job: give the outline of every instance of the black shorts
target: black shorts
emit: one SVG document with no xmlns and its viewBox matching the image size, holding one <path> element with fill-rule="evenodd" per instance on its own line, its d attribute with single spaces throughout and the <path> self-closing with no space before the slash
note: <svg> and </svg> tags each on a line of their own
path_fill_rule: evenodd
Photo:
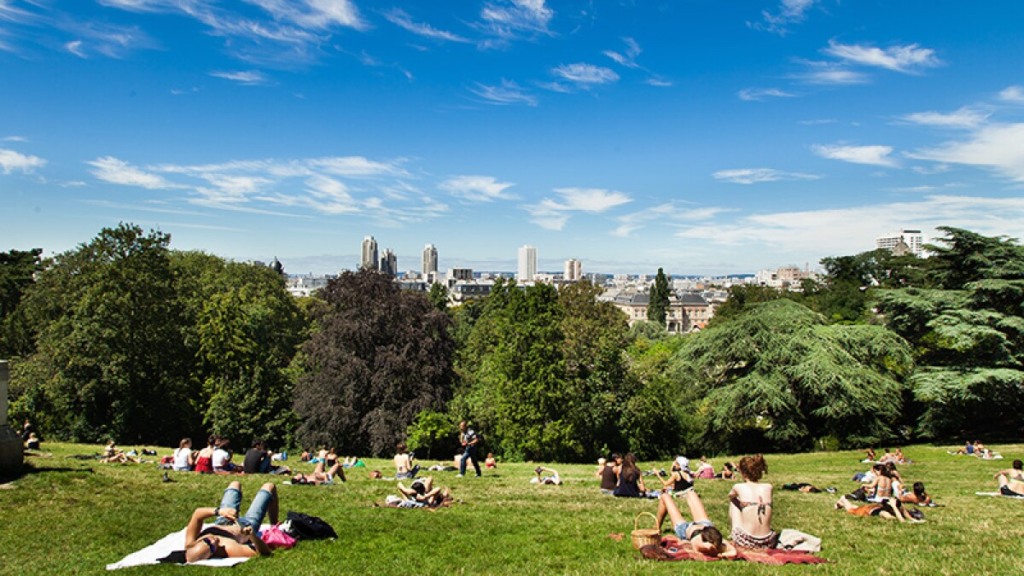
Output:
<svg viewBox="0 0 1024 576">
<path fill-rule="evenodd" d="M 1008 485 L 1004 485 L 1000 487 L 1000 493 L 1005 496 L 1020 497 L 1024 498 L 1024 494 L 1018 493 L 1010 489 Z"/>
</svg>

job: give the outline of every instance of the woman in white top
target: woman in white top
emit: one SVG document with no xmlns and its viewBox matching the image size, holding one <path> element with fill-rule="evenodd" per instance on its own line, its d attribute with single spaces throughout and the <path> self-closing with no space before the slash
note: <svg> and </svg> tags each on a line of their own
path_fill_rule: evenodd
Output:
<svg viewBox="0 0 1024 576">
<path fill-rule="evenodd" d="M 179 447 L 174 451 L 172 469 L 178 471 L 191 471 L 193 464 L 193 458 L 192 443 L 190 438 L 183 438 L 180 443 Z"/>
</svg>

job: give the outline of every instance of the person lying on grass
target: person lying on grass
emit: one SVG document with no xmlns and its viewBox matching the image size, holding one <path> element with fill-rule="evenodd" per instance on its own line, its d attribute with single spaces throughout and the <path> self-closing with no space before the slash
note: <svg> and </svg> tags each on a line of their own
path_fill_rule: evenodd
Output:
<svg viewBox="0 0 1024 576">
<path fill-rule="evenodd" d="M 911 503 L 924 506 L 934 506 L 936 505 L 929 494 L 927 494 L 923 482 L 918 481 L 913 484 L 912 491 L 902 494 L 899 498 L 902 503 Z"/>
<path fill-rule="evenodd" d="M 336 477 L 345 483 L 346 479 L 342 464 L 335 460 L 333 466 L 325 471 L 325 463 L 324 459 L 320 459 L 315 465 L 314 471 L 309 474 L 300 473 L 296 474 L 292 477 L 292 484 L 310 484 L 314 485 L 327 484 L 332 484 Z"/>
<path fill-rule="evenodd" d="M 659 530 L 666 515 L 671 519 L 674 531 L 677 537 L 688 542 L 694 550 L 704 555 L 731 558 L 736 556 L 737 552 L 735 547 L 729 542 L 724 540 L 721 533 L 710 520 L 703 504 L 696 492 L 691 489 L 684 494 L 693 520 L 688 521 L 684 518 L 672 495 L 665 493 L 660 496 L 656 517 Z"/>
<path fill-rule="evenodd" d="M 534 484 L 561 485 L 562 483 L 559 473 L 553 469 L 539 466 L 534 469 L 536 476 L 529 481 Z M 550 473 L 549 475 L 543 475 L 544 471 Z"/>
<path fill-rule="evenodd" d="M 734 485 L 729 494 L 730 508 L 730 517 L 732 524 L 731 536 L 736 546 L 744 548 L 759 549 L 774 548 L 777 541 L 778 535 L 771 527 L 773 499 L 773 488 L 771 484 L 759 482 L 761 478 L 767 471 L 767 466 L 762 454 L 746 456 L 739 461 L 738 468 L 744 482 Z"/>
<path fill-rule="evenodd" d="M 850 502 L 844 496 L 839 498 L 835 505 L 835 509 L 840 510 L 844 510 L 852 515 L 859 516 L 875 516 L 890 519 L 896 519 L 902 522 L 923 522 L 923 519 L 916 518 L 910 514 L 908 510 L 903 507 L 899 499 L 893 498 L 888 498 L 880 502 L 861 505 L 856 505 Z"/>
<path fill-rule="evenodd" d="M 428 476 L 414 480 L 408 488 L 399 481 L 397 487 L 402 496 L 389 495 L 385 501 L 385 506 L 400 508 L 424 508 L 433 509 L 450 506 L 453 500 L 448 489 L 444 487 L 434 487 L 432 477 Z"/>
<path fill-rule="evenodd" d="M 993 476 L 999 481 L 1000 493 L 1006 496 L 1024 496 L 1024 463 L 1019 459 L 1012 461 L 1012 468 L 1003 470 Z"/>
<path fill-rule="evenodd" d="M 185 559 L 190 563 L 210 558 L 247 558 L 259 555 L 271 555 L 270 547 L 260 539 L 258 532 L 265 516 L 269 514 L 270 523 L 278 523 L 279 504 L 276 488 L 273 483 L 265 483 L 256 494 L 244 516 L 239 516 L 242 494 L 241 483 L 234 481 L 225 489 L 219 506 L 214 508 L 209 507 L 197 508 L 193 513 L 186 529 L 185 540 Z M 204 521 L 212 517 L 216 517 L 214 524 L 204 525 Z"/>
</svg>

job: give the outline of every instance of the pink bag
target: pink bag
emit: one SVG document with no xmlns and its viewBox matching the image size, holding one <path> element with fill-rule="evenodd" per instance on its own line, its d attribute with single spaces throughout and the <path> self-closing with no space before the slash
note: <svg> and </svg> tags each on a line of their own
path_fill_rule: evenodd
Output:
<svg viewBox="0 0 1024 576">
<path fill-rule="evenodd" d="M 296 539 L 284 532 L 280 527 L 280 523 L 278 523 L 260 533 L 260 538 L 272 549 L 280 549 L 278 548 L 288 549 L 292 548 L 296 543 Z"/>
</svg>

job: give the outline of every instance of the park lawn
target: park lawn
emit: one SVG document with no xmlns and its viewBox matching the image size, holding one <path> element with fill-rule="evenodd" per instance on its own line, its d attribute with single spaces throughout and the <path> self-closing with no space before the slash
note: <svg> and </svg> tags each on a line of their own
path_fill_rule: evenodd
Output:
<svg viewBox="0 0 1024 576">
<path fill-rule="evenodd" d="M 768 456 L 769 472 L 765 480 L 775 484 L 774 528 L 793 528 L 822 537 L 826 565 L 777 567 L 735 562 L 659 562 L 643 560 L 631 546 L 629 535 L 638 512 L 655 511 L 655 501 L 601 496 L 591 465 L 555 465 L 566 483 L 560 487 L 530 485 L 534 464 L 503 464 L 479 477 L 456 478 L 453 472 L 434 472 L 435 483 L 450 486 L 459 504 L 436 512 L 373 507 L 394 491 L 394 482 L 369 479 L 367 472 L 374 468 L 391 473 L 390 460 L 368 460 L 368 468 L 349 472 L 348 482 L 331 486 L 278 485 L 282 511 L 295 510 L 323 517 L 334 526 L 340 537 L 335 541 L 300 542 L 296 548 L 235 566 L 228 574 L 342 574 L 393 575 L 510 574 L 664 575 L 673 574 L 1011 574 L 1024 572 L 1024 501 L 975 495 L 975 491 L 996 491 L 993 474 L 1024 454 L 1024 445 L 993 446 L 1007 458 L 996 462 L 948 454 L 948 446 L 919 446 L 903 449 L 915 463 L 899 467 L 908 483 L 921 479 L 943 508 L 925 508 L 926 524 L 903 524 L 876 518 L 856 518 L 832 509 L 837 496 L 781 491 L 782 483 L 806 482 L 847 492 L 856 487 L 850 476 L 867 468 L 857 451 Z M 194 507 L 217 505 L 222 488 L 234 477 L 243 483 L 243 508 L 264 480 L 284 481 L 284 477 L 203 475 L 170 472 L 173 483 L 164 483 L 156 464 L 118 465 L 68 457 L 100 452 L 100 445 L 45 443 L 44 454 L 27 457 L 27 474 L 0 488 L 0 574 L 98 574 L 108 565 L 184 526 Z M 698 481 L 698 489 L 713 520 L 728 529 L 726 496 L 731 482 Z M 147 566 L 117 572 L 124 575 L 147 574 L 210 573 L 205 567 Z M 642 463 L 643 468 L 668 467 L 668 462 Z M 288 464 L 306 471 L 313 467 L 289 459 Z M 726 459 L 715 458 L 716 469 Z"/>
</svg>

